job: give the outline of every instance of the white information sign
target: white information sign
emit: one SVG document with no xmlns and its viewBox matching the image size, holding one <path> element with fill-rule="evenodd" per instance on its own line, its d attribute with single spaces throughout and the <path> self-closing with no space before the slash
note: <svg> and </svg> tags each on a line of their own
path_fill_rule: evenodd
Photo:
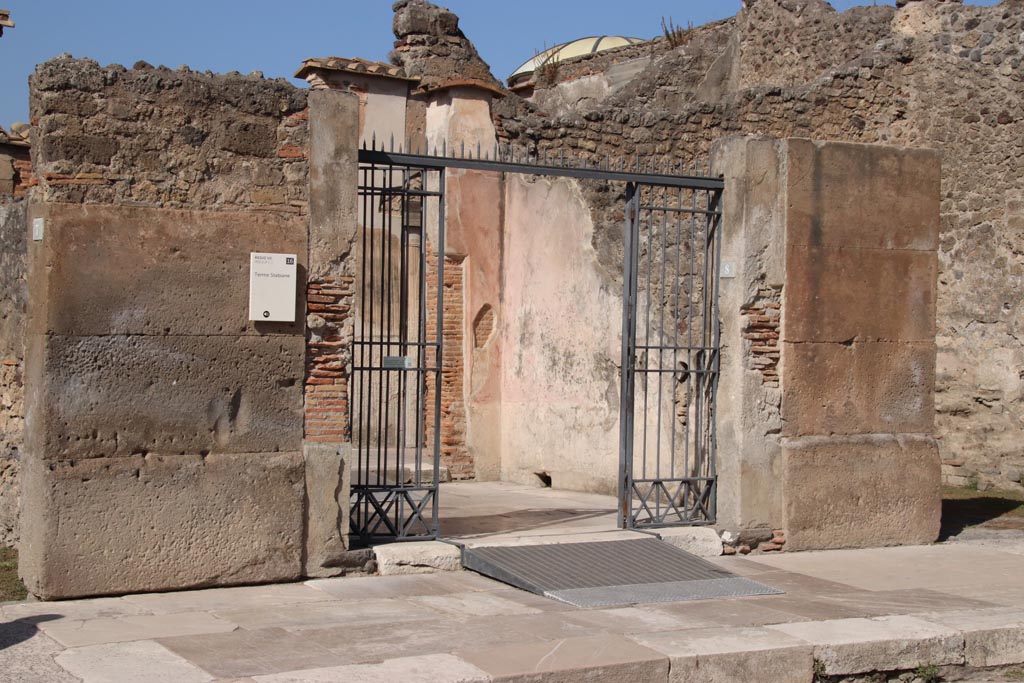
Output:
<svg viewBox="0 0 1024 683">
<path fill-rule="evenodd" d="M 249 319 L 255 321 L 294 321 L 296 311 L 297 259 L 295 254 L 256 253 L 252 252 L 250 263 L 250 290 Z"/>
</svg>

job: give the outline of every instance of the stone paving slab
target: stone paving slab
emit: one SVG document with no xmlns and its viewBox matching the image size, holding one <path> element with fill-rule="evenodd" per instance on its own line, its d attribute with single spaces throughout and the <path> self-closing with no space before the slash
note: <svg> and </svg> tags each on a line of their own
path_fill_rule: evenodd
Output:
<svg viewBox="0 0 1024 683">
<path fill-rule="evenodd" d="M 63 646 L 38 631 L 31 618 L 24 618 L 8 623 L 0 623 L 0 681 L 8 681 L 20 683 L 78 683 L 78 679 L 72 676 L 53 660 L 53 656 L 63 651 Z"/>
<path fill-rule="evenodd" d="M 486 672 L 496 681 L 519 682 L 543 680 L 547 683 L 574 683 L 585 679 L 589 683 L 621 683 L 627 681 L 667 681 L 669 661 L 664 655 L 620 636 L 602 635 L 598 636 L 524 644 L 520 643 L 462 651 L 456 651 L 456 655 Z"/>
<path fill-rule="evenodd" d="M 725 569 L 788 590 L 786 595 L 584 610 L 546 599 L 467 572 L 385 577 L 317 580 L 299 584 L 0 606 L 0 681 L 8 671 L 20 683 L 122 680 L 195 680 L 246 683 L 262 680 L 390 680 L 445 679 L 432 672 L 431 664 L 463 662 L 470 682 L 480 675 L 510 681 L 701 681 L 808 682 L 808 651 L 830 675 L 965 662 L 976 667 L 1024 663 L 1024 565 L 1024 556 L 981 547 L 973 559 L 961 548 L 940 546 L 716 559 Z M 148 657 L 153 663 L 145 677 L 105 678 L 113 668 L 126 675 Z M 962 580 L 972 570 L 968 591 L 951 588 L 953 579 Z M 994 560 L 995 572 L 987 574 L 987 560 Z"/>
<path fill-rule="evenodd" d="M 379 599 L 374 600 L 346 602 L 334 601 L 312 604 L 287 605 L 216 612 L 217 617 L 247 629 L 285 627 L 293 629 L 314 628 L 344 624 L 350 625 L 354 628 L 367 624 L 430 620 L 439 616 L 438 611 L 401 599 Z"/>
<path fill-rule="evenodd" d="M 66 650 L 56 657 L 56 662 L 67 671 L 87 683 L 125 683 L 129 681 L 146 681 L 150 683 L 207 683 L 214 680 L 213 676 L 192 664 L 153 641 L 144 640 L 131 642 L 97 645 Z"/>
<path fill-rule="evenodd" d="M 444 572 L 435 574 L 359 577 L 309 580 L 304 585 L 327 594 L 332 598 L 342 600 L 365 600 L 379 598 L 413 597 L 427 595 L 444 595 L 477 591 L 487 591 L 502 590 L 505 586 L 471 572 Z"/>
<path fill-rule="evenodd" d="M 423 596 L 410 598 L 410 602 L 422 605 L 446 614 L 470 616 L 491 616 L 525 614 L 539 614 L 542 610 L 527 606 L 519 602 L 505 598 L 499 593 L 470 593 L 441 596 Z"/>
<path fill-rule="evenodd" d="M 228 632 L 237 629 L 237 625 L 205 612 L 191 612 L 162 615 L 146 615 L 84 620 L 63 620 L 39 623 L 39 628 L 49 636 L 66 647 L 74 647 L 141 640 L 182 635 Z"/>
<path fill-rule="evenodd" d="M 346 660 L 356 663 L 373 663 L 396 657 L 396 649 L 403 655 L 426 655 L 458 649 L 473 649 L 499 645 L 511 642 L 536 642 L 599 635 L 605 632 L 600 627 L 575 623 L 562 614 L 538 614 L 494 617 L 450 618 L 427 624 L 420 622 L 390 625 L 380 624 L 354 630 L 345 626 L 301 631 L 301 635 L 310 642 L 344 656 Z"/>
<path fill-rule="evenodd" d="M 304 669 L 320 668 L 350 663 L 345 657 L 309 641 L 303 637 L 278 628 L 269 628 L 254 631 L 242 630 L 228 633 L 160 639 L 158 642 L 172 652 L 216 677 L 227 678 L 252 676 Z"/>
<path fill-rule="evenodd" d="M 7 620 L 44 615 L 64 619 L 78 620 L 148 614 L 153 613 L 140 605 L 122 598 L 94 598 L 81 600 L 46 602 L 39 601 L 31 602 L 9 603 L 0 608 L 0 618 Z"/>
<path fill-rule="evenodd" d="M 321 602 L 325 599 L 323 592 L 307 585 L 299 584 L 268 585 L 145 594 L 127 595 L 121 600 L 153 614 L 165 614 L 177 612 L 208 611 L 238 609 L 245 607 L 259 607 L 302 603 Z"/>
<path fill-rule="evenodd" d="M 476 667 L 452 655 L 443 654 L 426 656 L 390 659 L 376 665 L 352 665 L 299 671 L 255 677 L 256 683 L 463 683 L 490 683 L 491 677 Z"/>
</svg>

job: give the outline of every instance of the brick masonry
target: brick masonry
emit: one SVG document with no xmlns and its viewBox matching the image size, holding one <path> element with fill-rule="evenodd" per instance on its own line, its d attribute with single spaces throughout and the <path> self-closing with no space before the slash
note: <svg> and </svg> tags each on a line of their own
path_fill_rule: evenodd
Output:
<svg viewBox="0 0 1024 683">
<path fill-rule="evenodd" d="M 349 408 L 349 382 L 351 374 L 351 347 L 353 336 L 351 310 L 353 298 L 354 278 L 348 275 L 309 282 L 307 289 L 307 338 L 305 395 L 305 438 L 310 441 L 323 442 L 350 441 Z"/>
<path fill-rule="evenodd" d="M 761 287 L 755 300 L 741 308 L 743 323 L 742 337 L 749 343 L 749 352 L 746 356 L 751 368 L 761 374 L 763 384 L 770 387 L 779 387 L 778 365 L 780 357 L 781 288 Z"/>
<path fill-rule="evenodd" d="M 472 479 L 475 473 L 473 461 L 466 444 L 466 408 L 464 396 L 465 366 L 464 356 L 465 352 L 464 271 L 462 257 L 445 256 L 443 303 L 443 350 L 441 388 L 440 443 L 442 464 L 448 468 L 452 479 Z M 428 284 L 428 312 L 427 339 L 436 339 L 437 304 L 436 277 L 438 256 L 434 253 L 428 256 L 427 280 Z M 426 418 L 428 444 L 432 443 L 435 405 L 433 394 L 434 378 L 430 376 L 427 383 Z"/>
</svg>

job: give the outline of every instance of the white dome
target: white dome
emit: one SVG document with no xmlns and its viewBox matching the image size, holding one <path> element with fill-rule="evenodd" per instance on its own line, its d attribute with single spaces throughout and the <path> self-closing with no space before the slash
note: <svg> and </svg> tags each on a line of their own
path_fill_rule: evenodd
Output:
<svg viewBox="0 0 1024 683">
<path fill-rule="evenodd" d="M 520 66 L 510 75 L 509 79 L 531 73 L 544 64 L 550 61 L 561 61 L 639 43 L 646 42 L 644 39 L 620 36 L 594 36 L 583 38 L 557 45 L 540 53 Z"/>
</svg>

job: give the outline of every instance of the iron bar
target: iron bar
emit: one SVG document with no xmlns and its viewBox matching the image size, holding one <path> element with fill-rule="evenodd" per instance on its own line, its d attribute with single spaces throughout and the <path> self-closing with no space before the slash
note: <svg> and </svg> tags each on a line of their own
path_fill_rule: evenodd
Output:
<svg viewBox="0 0 1024 683">
<path fill-rule="evenodd" d="M 618 182 L 633 182 L 649 186 L 684 187 L 711 190 L 724 189 L 724 179 L 701 176 L 680 176 L 649 172 L 649 160 L 645 165 L 645 170 L 634 173 L 598 169 L 587 166 L 582 167 L 565 165 L 564 152 L 560 164 L 553 165 L 503 161 L 481 157 L 479 149 L 476 158 L 443 157 L 432 155 L 404 154 L 363 148 L 359 152 L 359 162 L 398 165 L 408 165 L 435 170 L 454 168 L 557 177 L 567 177 Z"/>
</svg>

